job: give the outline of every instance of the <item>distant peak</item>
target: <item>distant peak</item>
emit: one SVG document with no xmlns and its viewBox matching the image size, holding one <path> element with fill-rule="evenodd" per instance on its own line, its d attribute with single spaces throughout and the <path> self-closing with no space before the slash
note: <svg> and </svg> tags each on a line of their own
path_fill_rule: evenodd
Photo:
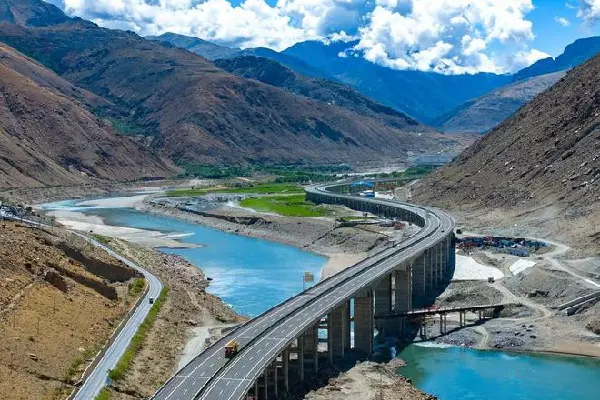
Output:
<svg viewBox="0 0 600 400">
<path fill-rule="evenodd" d="M 26 27 L 43 27 L 61 24 L 72 20 L 57 7 L 52 4 L 39 0 L 0 0 L 0 21 L 11 23 Z"/>
</svg>

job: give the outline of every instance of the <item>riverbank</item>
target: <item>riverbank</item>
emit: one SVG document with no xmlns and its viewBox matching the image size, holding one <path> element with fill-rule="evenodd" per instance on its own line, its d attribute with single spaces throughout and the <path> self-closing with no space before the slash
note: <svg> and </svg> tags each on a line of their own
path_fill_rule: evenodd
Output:
<svg viewBox="0 0 600 400">
<path fill-rule="evenodd" d="M 142 350 L 137 353 L 131 366 L 123 379 L 109 387 L 113 400 L 127 400 L 151 397 L 159 386 L 174 374 L 183 361 L 195 356 L 194 349 L 189 349 L 189 343 L 200 340 L 205 346 L 216 336 L 220 336 L 221 330 L 244 321 L 244 318 L 238 315 L 218 298 L 206 292 L 209 282 L 202 270 L 177 256 L 169 255 L 119 239 L 110 239 L 109 246 L 119 253 L 139 264 L 157 276 L 169 290 L 169 294 L 156 320 L 148 334 Z M 198 336 L 201 330 L 211 330 L 212 335 Z"/>
<path fill-rule="evenodd" d="M 389 235 L 384 229 L 377 227 L 339 227 L 333 218 L 321 218 L 287 217 L 270 214 L 263 214 L 245 210 L 237 207 L 230 207 L 224 204 L 202 213 L 195 213 L 172 206 L 168 206 L 150 197 L 136 204 L 135 208 L 140 211 L 162 216 L 174 218 L 227 232 L 271 241 L 293 246 L 329 258 L 321 273 L 323 278 L 329 277 L 379 251 L 392 244 Z M 398 232 L 394 238 L 398 241 Z"/>
<path fill-rule="evenodd" d="M 600 285 L 593 280 L 595 275 L 586 274 L 581 270 L 572 268 L 572 263 L 563 258 L 569 247 L 554 243 L 552 247 L 526 258 L 512 256 L 487 250 L 470 250 L 470 256 L 479 263 L 494 270 L 502 277 L 490 283 L 485 280 L 471 280 L 452 283 L 438 299 L 435 305 L 449 307 L 482 304 L 512 304 L 501 311 L 500 318 L 479 321 L 477 314 L 467 314 L 467 328 L 459 329 L 458 315 L 449 315 L 448 320 L 448 335 L 439 335 L 439 320 L 433 319 L 428 321 L 428 339 L 437 343 L 458 346 L 519 352 L 559 354 L 594 357 L 600 357 L 600 332 L 595 328 L 600 321 L 600 302 L 584 305 L 574 314 L 570 316 L 557 308 L 566 302 L 597 291 Z M 581 263 L 576 264 L 582 269 Z"/>
</svg>

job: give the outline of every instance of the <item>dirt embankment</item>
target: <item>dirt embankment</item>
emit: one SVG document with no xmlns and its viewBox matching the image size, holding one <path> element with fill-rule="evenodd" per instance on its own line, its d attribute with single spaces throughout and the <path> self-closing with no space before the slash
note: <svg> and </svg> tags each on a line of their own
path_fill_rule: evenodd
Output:
<svg viewBox="0 0 600 400">
<path fill-rule="evenodd" d="M 132 367 L 122 381 L 114 384 L 111 388 L 114 399 L 148 398 L 175 372 L 180 359 L 183 355 L 186 344 L 194 335 L 194 331 L 201 327 L 213 327 L 226 326 L 244 321 L 235 312 L 218 298 L 206 292 L 209 283 L 201 270 L 179 257 L 162 253 L 118 239 L 112 239 L 109 245 L 124 256 L 136 262 L 157 276 L 169 290 L 169 294 L 140 352 L 136 355 Z"/>
<path fill-rule="evenodd" d="M 396 367 L 393 365 L 383 364 L 379 364 L 372 362 L 364 362 L 358 364 L 347 372 L 343 373 L 338 377 L 330 380 L 328 385 L 306 395 L 305 400 L 337 400 L 341 399 L 352 400 L 369 400 L 373 399 L 398 400 L 433 400 L 437 398 L 427 394 L 415 388 L 407 379 L 396 374 Z"/>
<path fill-rule="evenodd" d="M 134 278 L 138 275 L 103 251 L 91 247 L 84 241 L 59 228 L 44 230 L 4 221 L 0 223 L 0 338 L 0 391 L 2 399 L 63 399 L 72 389 L 86 365 L 105 344 L 116 327 L 136 299 L 128 290 L 129 281 L 112 281 L 96 274 L 86 264 L 70 257 L 65 252 L 81 254 L 82 260 L 101 264 L 107 269 L 126 271 L 129 277 Z"/>
<path fill-rule="evenodd" d="M 449 335 L 440 336 L 438 318 L 428 320 L 428 338 L 443 343 L 462 346 L 536 352 L 547 352 L 576 354 L 600 357 L 600 303 L 583 305 L 574 315 L 568 315 L 556 307 L 599 290 L 594 284 L 595 269 L 585 263 L 564 260 L 556 249 L 548 249 L 545 253 L 537 254 L 530 258 L 536 265 L 514 275 L 508 267 L 516 258 L 487 251 L 474 250 L 472 255 L 486 264 L 503 270 L 506 276 L 491 283 L 484 281 L 453 282 L 439 298 L 437 304 L 444 307 L 491 304 L 512 304 L 503 309 L 498 318 L 479 322 L 477 314 L 467 314 L 467 327 L 459 329 L 458 317 L 452 314 L 448 316 Z"/>
</svg>

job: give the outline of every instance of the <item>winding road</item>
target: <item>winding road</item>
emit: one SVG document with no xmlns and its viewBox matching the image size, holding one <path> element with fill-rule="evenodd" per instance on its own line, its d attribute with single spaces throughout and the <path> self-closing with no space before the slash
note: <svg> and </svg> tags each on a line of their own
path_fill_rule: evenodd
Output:
<svg viewBox="0 0 600 400">
<path fill-rule="evenodd" d="M 142 274 L 148 284 L 148 289 L 146 294 L 134 311 L 132 315 L 126 320 L 122 321 L 118 328 L 119 332 L 116 337 L 104 351 L 102 357 L 80 387 L 75 394 L 70 396 L 69 399 L 84 400 L 93 400 L 107 383 L 109 378 L 108 375 L 109 370 L 114 368 L 119 360 L 125 352 L 137 330 L 148 314 L 152 305 L 149 300 L 158 297 L 163 289 L 163 285 L 157 277 L 130 260 L 118 254 L 103 244 L 78 232 L 72 231 L 70 232 L 82 238 L 95 247 L 103 249 L 113 257 L 120 260 L 124 263 Z M 40 227 L 51 228 L 49 225 L 27 219 L 9 215 L 4 215 L 5 218 L 14 220 Z"/>
</svg>

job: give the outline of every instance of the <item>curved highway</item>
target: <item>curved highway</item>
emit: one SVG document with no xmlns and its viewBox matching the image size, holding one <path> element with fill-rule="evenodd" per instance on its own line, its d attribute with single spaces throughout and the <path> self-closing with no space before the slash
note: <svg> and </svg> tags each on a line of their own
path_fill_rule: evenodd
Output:
<svg viewBox="0 0 600 400">
<path fill-rule="evenodd" d="M 243 399 L 255 381 L 263 372 L 296 338 L 330 312 L 360 291 L 371 286 L 402 263 L 418 257 L 431 248 L 453 235 L 454 220 L 440 210 L 416 206 L 389 200 L 359 197 L 331 191 L 340 189 L 341 185 L 308 187 L 306 197 L 333 204 L 344 204 L 360 210 L 375 209 L 388 216 L 393 216 L 394 212 L 422 228 L 417 234 L 325 280 L 242 325 L 212 345 L 183 368 L 160 389 L 153 398 L 158 400 L 225 399 Z M 235 338 L 240 344 L 240 351 L 233 359 L 227 359 L 224 355 L 224 345 Z"/>
</svg>

